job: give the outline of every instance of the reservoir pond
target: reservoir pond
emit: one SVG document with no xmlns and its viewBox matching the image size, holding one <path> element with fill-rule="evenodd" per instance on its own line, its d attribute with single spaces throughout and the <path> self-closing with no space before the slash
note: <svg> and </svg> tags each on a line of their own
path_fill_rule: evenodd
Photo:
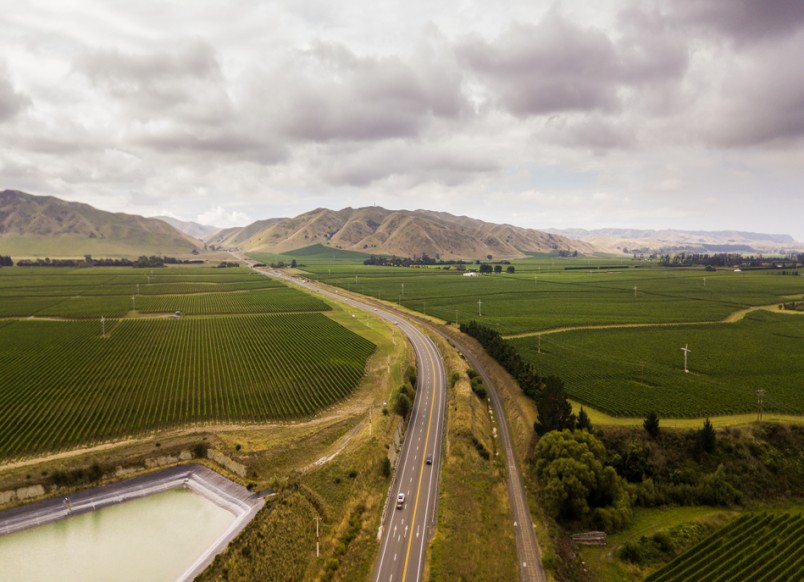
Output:
<svg viewBox="0 0 804 582">
<path fill-rule="evenodd" d="M 177 488 L 145 497 L 105 507 L 101 509 L 7 535 L 0 536 L 0 579 L 5 582 L 60 581 L 174 581 L 183 575 L 188 567 L 238 519 L 233 513 L 220 507 L 208 499 L 188 489 Z"/>
</svg>

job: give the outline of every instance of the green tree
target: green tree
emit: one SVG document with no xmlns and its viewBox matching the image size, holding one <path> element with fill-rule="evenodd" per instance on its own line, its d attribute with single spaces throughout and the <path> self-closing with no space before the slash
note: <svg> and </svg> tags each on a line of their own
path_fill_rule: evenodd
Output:
<svg viewBox="0 0 804 582">
<path fill-rule="evenodd" d="M 510 274 L 516 273 L 515 272 L 515 268 L 513 265 L 509 265 L 506 269 L 506 272 Z"/>
<path fill-rule="evenodd" d="M 643 423 L 643 427 L 648 434 L 652 439 L 656 439 L 660 433 L 659 418 L 656 412 L 651 411 L 647 416 Z"/>
<path fill-rule="evenodd" d="M 502 266 L 500 265 L 495 265 L 494 268 L 494 273 L 498 274 L 502 273 Z"/>
<path fill-rule="evenodd" d="M 584 430 L 591 431 L 592 425 L 591 421 L 588 415 L 585 411 L 583 407 L 581 407 L 577 418 L 577 428 L 580 430 Z"/>
<path fill-rule="evenodd" d="M 572 407 L 567 399 L 563 382 L 559 377 L 551 376 L 544 379 L 543 387 L 536 397 L 538 419 L 534 427 L 538 434 L 542 435 L 550 431 L 568 429 L 575 429 L 576 419 L 572 411 Z"/>
<path fill-rule="evenodd" d="M 702 429 L 698 433 L 698 443 L 701 450 L 709 454 L 714 453 L 716 446 L 716 433 L 709 418 L 707 417 L 704 422 Z"/>
<path fill-rule="evenodd" d="M 730 506 L 740 501 L 740 492 L 731 485 L 728 481 L 725 466 L 721 463 L 714 472 L 706 475 L 702 478 L 699 486 L 701 499 L 704 503 L 712 505 Z"/>
<path fill-rule="evenodd" d="M 411 399 L 403 392 L 399 392 L 397 396 L 394 406 L 395 413 L 404 418 L 409 414 L 412 404 Z"/>
<path fill-rule="evenodd" d="M 540 438 L 535 451 L 535 471 L 541 485 L 546 509 L 553 517 L 564 519 L 596 520 L 599 516 L 605 517 L 604 524 L 609 529 L 619 529 L 630 519 L 630 497 L 623 481 L 612 467 L 605 465 L 607 453 L 603 443 L 587 431 L 552 431 Z"/>
</svg>

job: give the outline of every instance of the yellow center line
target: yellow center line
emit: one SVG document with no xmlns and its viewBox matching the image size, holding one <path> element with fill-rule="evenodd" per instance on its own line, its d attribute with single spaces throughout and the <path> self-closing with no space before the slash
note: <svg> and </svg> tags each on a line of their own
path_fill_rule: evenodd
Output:
<svg viewBox="0 0 804 582">
<path fill-rule="evenodd" d="M 420 472 L 416 495 L 416 499 L 414 503 L 414 510 L 413 517 L 411 522 L 410 535 L 407 547 L 402 578 L 402 582 L 406 581 L 406 576 L 408 568 L 411 547 L 413 536 L 413 528 L 415 524 L 423 475 L 425 466 L 424 461 L 428 448 L 431 429 L 431 423 L 434 406 L 436 387 L 435 388 L 436 381 L 435 362 L 431 359 L 430 365 L 432 376 L 432 387 L 431 404 L 427 426 L 427 432 L 424 452 L 421 463 Z M 425 535 L 424 530 L 421 535 Z"/>
</svg>

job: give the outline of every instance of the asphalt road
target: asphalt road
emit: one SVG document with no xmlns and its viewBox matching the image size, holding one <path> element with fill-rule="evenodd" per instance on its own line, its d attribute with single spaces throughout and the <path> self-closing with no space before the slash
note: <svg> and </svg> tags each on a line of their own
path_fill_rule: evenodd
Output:
<svg viewBox="0 0 804 582">
<path fill-rule="evenodd" d="M 412 343 L 417 355 L 419 388 L 393 483 L 390 489 L 381 527 L 382 547 L 372 579 L 379 582 L 421 579 L 426 544 L 435 527 L 446 396 L 446 375 L 442 360 L 434 344 L 408 321 L 412 317 L 366 302 L 358 301 L 336 291 L 328 291 L 302 280 L 272 271 L 273 276 L 290 280 L 309 289 L 375 314 L 398 325 Z M 541 559 L 541 553 L 516 460 L 505 413 L 494 384 L 482 365 L 467 349 L 426 321 L 418 321 L 449 341 L 483 377 L 499 424 L 501 443 L 506 459 L 508 489 L 516 544 L 519 580 L 543 582 L 546 578 Z M 406 500 L 402 509 L 395 509 L 398 492 L 405 492 Z M 433 465 L 425 464 L 426 454 L 433 454 Z"/>
<path fill-rule="evenodd" d="M 389 491 L 380 531 L 381 547 L 373 576 L 374 580 L 385 582 L 417 581 L 422 579 L 427 542 L 435 532 L 446 400 L 446 374 L 443 361 L 434 343 L 416 327 L 400 315 L 336 291 L 331 291 L 300 278 L 290 277 L 276 271 L 267 271 L 268 275 L 293 282 L 312 291 L 365 311 L 391 322 L 410 340 L 417 357 L 417 392 L 391 487 Z M 397 495 L 404 492 L 405 500 L 401 508 L 397 507 Z M 426 462 L 428 454 L 432 456 L 432 465 Z"/>
<path fill-rule="evenodd" d="M 464 347 L 448 337 L 446 338 L 465 356 L 467 360 L 483 379 L 488 391 L 499 427 L 501 443 L 506 458 L 507 480 L 517 552 L 519 577 L 521 581 L 545 582 L 546 578 L 542 564 L 541 551 L 534 531 L 530 512 L 518 468 L 511 439 L 510 432 L 504 410 L 495 386 L 480 362 Z"/>
</svg>

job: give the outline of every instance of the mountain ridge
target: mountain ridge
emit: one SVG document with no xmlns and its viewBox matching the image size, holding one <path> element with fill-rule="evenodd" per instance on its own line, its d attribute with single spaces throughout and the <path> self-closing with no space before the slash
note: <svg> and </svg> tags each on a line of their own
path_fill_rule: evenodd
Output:
<svg viewBox="0 0 804 582">
<path fill-rule="evenodd" d="M 114 213 L 101 210 L 84 203 L 67 201 L 51 196 L 38 196 L 15 190 L 0 191 L 0 246 L 5 254 L 32 256 L 78 256 L 86 254 L 100 255 L 135 256 L 157 254 L 185 254 L 203 249 L 203 243 L 179 231 L 167 223 L 158 219 L 123 213 Z"/>
<path fill-rule="evenodd" d="M 357 208 L 348 207 L 340 210 L 318 208 L 291 218 L 275 220 L 256 229 L 255 223 L 241 229 L 234 229 L 215 239 L 214 243 L 223 247 L 236 247 L 248 252 L 284 253 L 317 244 L 365 253 L 404 256 L 418 256 L 425 255 L 446 259 L 477 259 L 491 255 L 497 258 L 522 258 L 529 253 L 550 252 L 561 250 L 589 253 L 596 251 L 592 245 L 562 236 L 506 224 L 495 224 L 464 216 L 426 210 L 391 210 L 376 206 Z"/>
</svg>

